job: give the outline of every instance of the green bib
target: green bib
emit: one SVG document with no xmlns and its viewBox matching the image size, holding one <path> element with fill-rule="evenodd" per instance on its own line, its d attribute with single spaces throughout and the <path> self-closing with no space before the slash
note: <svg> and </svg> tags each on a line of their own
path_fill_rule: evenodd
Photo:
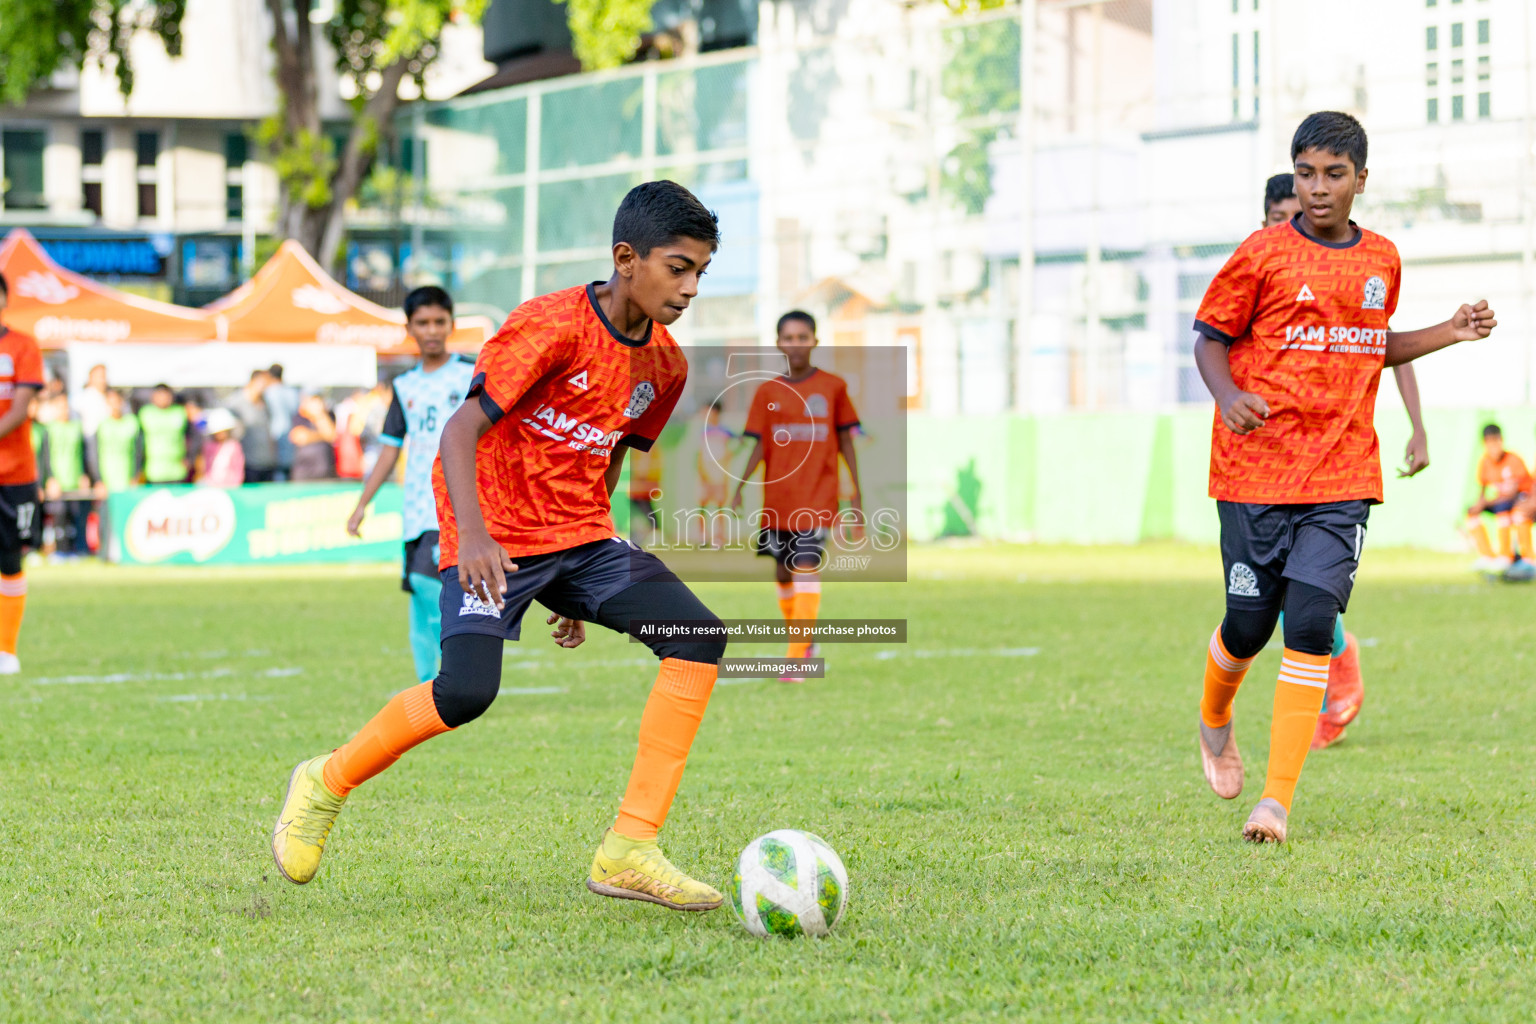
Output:
<svg viewBox="0 0 1536 1024">
<path fill-rule="evenodd" d="M 63 491 L 70 492 L 89 488 L 89 481 L 86 477 L 84 461 L 83 428 L 78 420 L 48 422 L 45 427 L 49 442 L 52 477 L 57 480 Z"/>
<path fill-rule="evenodd" d="M 145 451 L 145 475 L 149 483 L 174 483 L 183 481 L 187 474 L 185 461 L 187 456 L 186 436 L 187 420 L 184 407 L 174 404 L 164 409 L 151 405 L 144 406 L 138 413 L 143 432 Z"/>
<path fill-rule="evenodd" d="M 110 418 L 103 419 L 98 427 L 97 440 L 97 455 L 99 472 L 109 491 L 115 492 L 131 488 L 135 482 L 136 444 L 140 429 L 138 421 L 129 415 L 118 419 Z"/>
</svg>

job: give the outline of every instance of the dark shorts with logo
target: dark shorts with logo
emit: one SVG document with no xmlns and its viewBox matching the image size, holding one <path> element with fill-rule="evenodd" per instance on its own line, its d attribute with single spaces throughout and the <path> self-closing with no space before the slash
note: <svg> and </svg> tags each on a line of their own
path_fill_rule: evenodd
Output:
<svg viewBox="0 0 1536 1024">
<path fill-rule="evenodd" d="M 401 587 L 404 592 L 414 592 L 409 578 L 415 574 L 434 578 L 440 575 L 438 562 L 440 539 L 439 530 L 430 530 L 422 533 L 415 538 L 404 542 Z"/>
<path fill-rule="evenodd" d="M 554 613 L 573 619 L 603 624 L 624 633 L 621 627 L 603 620 L 598 611 L 602 604 L 637 583 L 665 576 L 676 579 L 658 557 L 620 538 L 610 538 L 547 554 L 513 557 L 519 569 L 508 576 L 503 608 L 499 610 L 460 588 L 457 565 L 441 571 L 443 586 L 440 602 L 443 638 L 466 633 L 493 635 L 509 640 L 519 640 L 522 617 L 535 599 Z"/>
<path fill-rule="evenodd" d="M 1320 588 L 1338 599 L 1341 610 L 1347 607 L 1363 547 L 1371 501 L 1355 500 L 1314 504 L 1270 505 L 1217 501 L 1221 530 L 1221 548 L 1229 607 L 1255 611 L 1276 606 L 1284 600 L 1285 580 L 1293 580 Z"/>
<path fill-rule="evenodd" d="M 758 533 L 756 543 L 758 556 L 774 558 L 777 562 L 793 569 L 816 570 L 822 563 L 826 537 L 825 530 L 798 531 L 765 529 Z"/>
<path fill-rule="evenodd" d="M 36 483 L 0 486 L 0 551 L 17 552 L 37 546 L 39 511 L 39 491 Z"/>
</svg>

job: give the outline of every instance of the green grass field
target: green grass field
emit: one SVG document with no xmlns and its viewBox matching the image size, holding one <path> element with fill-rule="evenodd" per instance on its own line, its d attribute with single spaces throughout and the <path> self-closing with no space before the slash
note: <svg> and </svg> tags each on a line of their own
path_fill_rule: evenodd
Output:
<svg viewBox="0 0 1536 1024">
<path fill-rule="evenodd" d="M 1205 644 L 1222 608 L 1219 566 L 1212 550 L 976 547 L 915 551 L 909 584 L 829 588 L 823 614 L 909 618 L 909 645 L 831 647 L 828 679 L 798 687 L 755 681 L 717 688 L 664 839 L 674 862 L 722 885 L 739 848 L 771 827 L 808 827 L 838 848 L 852 876 L 852 905 L 838 933 L 824 940 L 752 940 L 726 909 L 698 916 L 594 897 L 581 886 L 594 844 L 618 807 L 653 666 L 646 651 L 605 632 L 577 651 L 558 651 L 531 622 L 533 641 L 509 647 L 501 697 L 484 719 L 420 748 L 351 798 L 315 882 L 300 889 L 279 879 L 267 836 L 291 765 L 342 741 L 409 679 L 404 600 L 389 569 L 155 572 L 54 566 L 34 571 L 22 653 L 27 675 L 1 682 L 0 1017 L 6 1020 L 777 1021 L 1527 1021 L 1536 983 L 1532 748 L 1533 588 L 1479 584 L 1448 557 L 1380 551 L 1368 555 L 1348 621 L 1365 642 L 1366 708 L 1343 743 L 1308 760 L 1284 848 L 1246 846 L 1238 833 L 1261 785 L 1278 649 L 1262 655 L 1237 703 L 1237 727 L 1249 764 L 1249 792 L 1231 804 L 1211 796 L 1200 775 L 1193 733 Z M 773 616 L 774 591 L 766 584 L 700 588 L 726 617 Z"/>
</svg>

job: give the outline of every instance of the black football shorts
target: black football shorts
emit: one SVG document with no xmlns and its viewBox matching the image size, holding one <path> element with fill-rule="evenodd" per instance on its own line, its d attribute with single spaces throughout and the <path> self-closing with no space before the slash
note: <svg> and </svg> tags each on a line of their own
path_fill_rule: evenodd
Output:
<svg viewBox="0 0 1536 1024">
<path fill-rule="evenodd" d="M 35 483 L 0 486 L 0 551 L 17 552 L 37 546 L 39 511 L 39 490 Z"/>
<path fill-rule="evenodd" d="M 1337 598 L 1341 609 L 1347 608 L 1365 539 L 1370 503 L 1364 499 L 1312 504 L 1270 505 L 1217 501 L 1221 530 L 1221 549 L 1229 606 L 1257 610 L 1272 607 L 1283 600 L 1286 580 L 1293 580 L 1320 588 Z"/>
</svg>

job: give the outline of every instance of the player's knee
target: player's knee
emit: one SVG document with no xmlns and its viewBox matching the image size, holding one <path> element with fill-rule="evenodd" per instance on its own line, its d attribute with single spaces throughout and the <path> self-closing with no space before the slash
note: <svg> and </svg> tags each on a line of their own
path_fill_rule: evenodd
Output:
<svg viewBox="0 0 1536 1024">
<path fill-rule="evenodd" d="M 1273 633 L 1278 613 L 1278 609 L 1238 609 L 1229 607 L 1220 628 L 1222 643 L 1231 656 L 1238 659 L 1252 658 L 1261 651 Z"/>
<path fill-rule="evenodd" d="M 450 637 L 443 641 L 441 670 L 433 683 L 432 693 L 437 713 L 445 725 L 453 729 L 481 716 L 494 701 L 499 690 L 503 641 L 500 637 L 470 634 Z"/>
<path fill-rule="evenodd" d="M 651 647 L 661 659 L 674 658 L 680 660 L 700 663 L 717 664 L 725 654 L 727 643 L 724 624 L 717 617 L 700 624 L 699 635 L 685 640 L 661 641 Z"/>
<path fill-rule="evenodd" d="M 1284 641 L 1287 648 L 1301 653 L 1315 655 L 1330 655 L 1334 647 L 1336 624 L 1341 610 L 1338 597 L 1317 587 L 1292 581 L 1287 588 L 1284 630 Z"/>
</svg>

